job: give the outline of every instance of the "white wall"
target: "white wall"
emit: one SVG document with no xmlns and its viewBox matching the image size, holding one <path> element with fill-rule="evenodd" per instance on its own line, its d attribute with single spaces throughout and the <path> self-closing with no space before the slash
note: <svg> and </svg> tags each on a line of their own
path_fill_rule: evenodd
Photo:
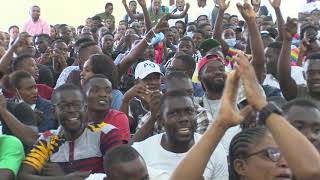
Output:
<svg viewBox="0 0 320 180">
<path fill-rule="evenodd" d="M 114 5 L 114 13 L 117 21 L 121 20 L 125 13 L 121 0 L 1 0 L 0 13 L 0 30 L 7 31 L 7 28 L 11 25 L 16 25 L 21 26 L 25 20 L 29 17 L 28 12 L 30 6 L 35 5 L 39 5 L 41 8 L 41 17 L 51 24 L 64 23 L 69 24 L 75 26 L 83 24 L 85 19 L 94 15 L 97 13 L 104 11 L 104 6 L 106 2 L 112 2 Z M 289 16 L 296 17 L 300 6 L 306 1 L 304 0 L 282 0 L 282 11 L 285 16 Z M 191 4 L 191 8 L 189 14 L 196 17 L 197 14 L 199 14 L 197 10 L 196 0 L 185 0 Z M 228 10 L 229 13 L 234 14 L 238 14 L 235 3 L 241 0 L 232 0 L 231 6 Z M 272 10 L 268 3 L 268 0 L 263 0 L 262 4 L 267 4 L 270 10 Z M 213 0 L 207 0 L 209 5 L 213 6 Z M 168 4 L 168 0 L 163 0 L 163 2 L 166 6 Z M 150 3 L 150 0 L 146 1 Z"/>
</svg>

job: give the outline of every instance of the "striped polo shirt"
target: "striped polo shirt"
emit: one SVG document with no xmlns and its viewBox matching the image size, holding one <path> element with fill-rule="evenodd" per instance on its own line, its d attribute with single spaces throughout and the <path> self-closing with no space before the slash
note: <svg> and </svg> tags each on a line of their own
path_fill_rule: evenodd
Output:
<svg viewBox="0 0 320 180">
<path fill-rule="evenodd" d="M 121 134 L 117 128 L 109 124 L 103 122 L 101 123 L 88 125 L 80 137 L 73 141 L 66 141 L 63 134 L 62 128 L 45 132 L 41 136 L 30 152 L 26 157 L 23 163 L 31 166 L 39 172 L 40 172 L 42 168 L 46 162 L 51 162 L 58 163 L 65 173 L 69 173 L 77 171 L 92 171 L 92 173 L 98 173 L 103 172 L 103 156 L 107 151 L 116 146 L 122 144 L 122 139 Z"/>
</svg>

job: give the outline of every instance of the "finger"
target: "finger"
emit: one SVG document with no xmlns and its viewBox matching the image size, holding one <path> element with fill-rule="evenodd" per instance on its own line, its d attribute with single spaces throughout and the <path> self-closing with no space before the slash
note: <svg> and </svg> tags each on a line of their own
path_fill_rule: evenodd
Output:
<svg viewBox="0 0 320 180">
<path fill-rule="evenodd" d="M 239 1 L 236 5 L 240 13 L 242 14 L 243 10 L 243 6 Z"/>
<path fill-rule="evenodd" d="M 241 116 L 245 118 L 246 117 L 254 110 L 252 106 L 248 105 L 246 106 L 242 109 L 241 109 L 239 113 L 240 113 Z"/>
<path fill-rule="evenodd" d="M 230 1 L 228 1 L 226 7 L 228 8 L 230 4 Z"/>
</svg>

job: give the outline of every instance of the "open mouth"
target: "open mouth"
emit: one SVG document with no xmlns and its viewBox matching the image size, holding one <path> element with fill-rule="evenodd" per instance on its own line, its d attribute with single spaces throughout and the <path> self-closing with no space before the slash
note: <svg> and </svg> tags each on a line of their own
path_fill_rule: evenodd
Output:
<svg viewBox="0 0 320 180">
<path fill-rule="evenodd" d="M 277 180 L 291 180 L 291 174 L 289 173 L 282 173 L 275 177 L 276 179 Z"/>
<path fill-rule="evenodd" d="M 101 105 L 105 105 L 103 106 L 108 105 L 109 105 L 108 101 L 104 100 L 100 100 L 98 103 Z"/>
</svg>

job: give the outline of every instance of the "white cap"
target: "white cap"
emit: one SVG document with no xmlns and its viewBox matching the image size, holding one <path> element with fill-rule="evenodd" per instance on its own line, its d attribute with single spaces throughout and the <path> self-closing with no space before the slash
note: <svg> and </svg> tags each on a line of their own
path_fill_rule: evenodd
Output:
<svg viewBox="0 0 320 180">
<path fill-rule="evenodd" d="M 140 62 L 136 67 L 135 72 L 135 79 L 143 79 L 147 76 L 152 73 L 158 73 L 162 75 L 164 75 L 161 72 L 159 65 L 149 60 L 145 60 L 147 61 Z"/>
</svg>

